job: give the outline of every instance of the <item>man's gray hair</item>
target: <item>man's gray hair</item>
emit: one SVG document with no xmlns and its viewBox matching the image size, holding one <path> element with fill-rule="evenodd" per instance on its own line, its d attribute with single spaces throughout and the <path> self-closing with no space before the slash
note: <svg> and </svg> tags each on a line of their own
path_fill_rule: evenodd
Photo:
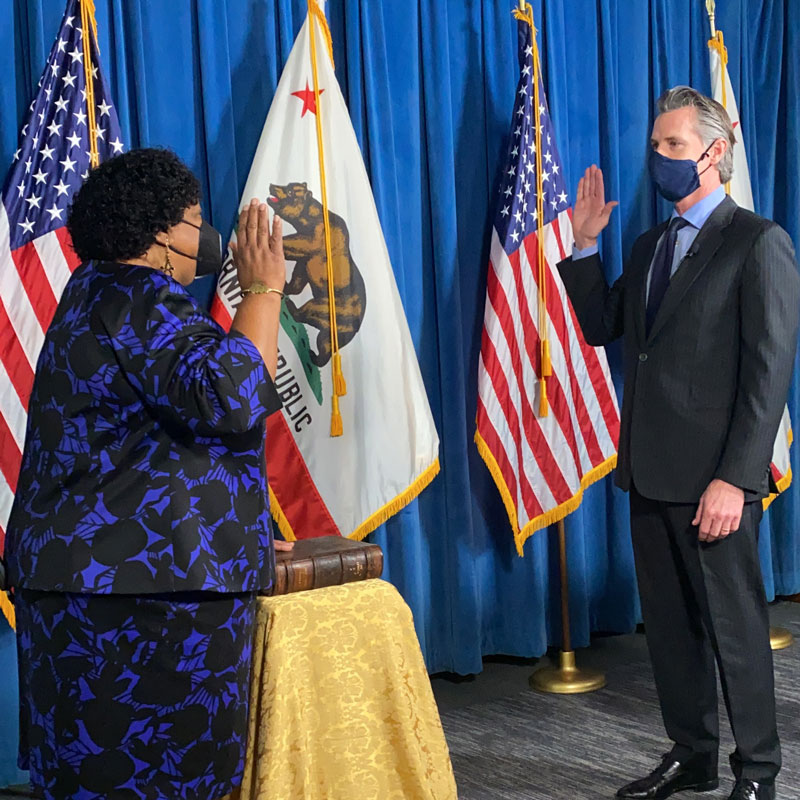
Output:
<svg viewBox="0 0 800 800">
<path fill-rule="evenodd" d="M 706 147 L 710 146 L 717 139 L 724 139 L 728 145 L 725 153 L 717 164 L 721 182 L 726 184 L 733 176 L 733 148 L 736 140 L 729 115 L 721 104 L 688 86 L 676 86 L 662 94 L 657 104 L 659 114 L 685 107 L 695 107 L 697 118 L 697 132 Z"/>
</svg>

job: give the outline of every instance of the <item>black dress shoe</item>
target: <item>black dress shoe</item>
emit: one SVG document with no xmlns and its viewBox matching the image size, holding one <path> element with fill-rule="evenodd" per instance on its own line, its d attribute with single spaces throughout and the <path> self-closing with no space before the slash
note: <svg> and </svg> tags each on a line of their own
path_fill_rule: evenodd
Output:
<svg viewBox="0 0 800 800">
<path fill-rule="evenodd" d="M 746 779 L 741 779 L 736 782 L 729 800 L 775 800 L 775 789 L 774 784 L 767 784 L 754 782 Z"/>
<path fill-rule="evenodd" d="M 617 792 L 616 797 L 631 800 L 662 800 L 677 792 L 691 790 L 697 792 L 713 791 L 719 786 L 716 765 L 711 765 L 708 759 L 694 756 L 682 762 L 668 753 L 657 768 L 647 776 L 626 785 Z M 748 795 L 742 796 L 750 800 Z"/>
</svg>

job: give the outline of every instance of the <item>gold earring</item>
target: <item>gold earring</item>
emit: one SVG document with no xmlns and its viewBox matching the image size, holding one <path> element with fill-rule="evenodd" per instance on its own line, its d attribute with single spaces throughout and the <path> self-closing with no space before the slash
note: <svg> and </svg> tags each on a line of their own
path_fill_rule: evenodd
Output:
<svg viewBox="0 0 800 800">
<path fill-rule="evenodd" d="M 160 267 L 161 271 L 167 275 L 172 278 L 174 270 L 174 266 L 171 262 L 170 255 L 169 238 L 167 235 L 167 239 L 165 247 L 165 255 L 166 253 L 165 263 Z"/>
</svg>

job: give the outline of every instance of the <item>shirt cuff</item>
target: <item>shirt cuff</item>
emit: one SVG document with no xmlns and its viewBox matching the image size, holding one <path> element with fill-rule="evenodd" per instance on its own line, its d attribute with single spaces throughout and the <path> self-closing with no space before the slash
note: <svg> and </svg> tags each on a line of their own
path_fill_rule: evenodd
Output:
<svg viewBox="0 0 800 800">
<path fill-rule="evenodd" d="M 594 244 L 587 247 L 582 250 L 578 248 L 576 244 L 573 243 L 572 260 L 575 261 L 595 255 L 598 253 L 598 245 Z"/>
</svg>

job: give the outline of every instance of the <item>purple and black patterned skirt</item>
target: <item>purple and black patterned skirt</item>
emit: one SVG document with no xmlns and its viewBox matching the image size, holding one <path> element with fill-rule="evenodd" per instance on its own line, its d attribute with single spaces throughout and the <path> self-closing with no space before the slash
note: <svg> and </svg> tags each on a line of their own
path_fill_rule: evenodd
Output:
<svg viewBox="0 0 800 800">
<path fill-rule="evenodd" d="M 16 611 L 20 682 L 20 768 L 30 770 L 31 782 L 47 800 L 147 799 L 215 800 L 231 792 L 241 781 L 245 754 L 249 681 L 255 602 L 253 594 L 82 595 L 22 590 L 17 593 Z"/>
</svg>

